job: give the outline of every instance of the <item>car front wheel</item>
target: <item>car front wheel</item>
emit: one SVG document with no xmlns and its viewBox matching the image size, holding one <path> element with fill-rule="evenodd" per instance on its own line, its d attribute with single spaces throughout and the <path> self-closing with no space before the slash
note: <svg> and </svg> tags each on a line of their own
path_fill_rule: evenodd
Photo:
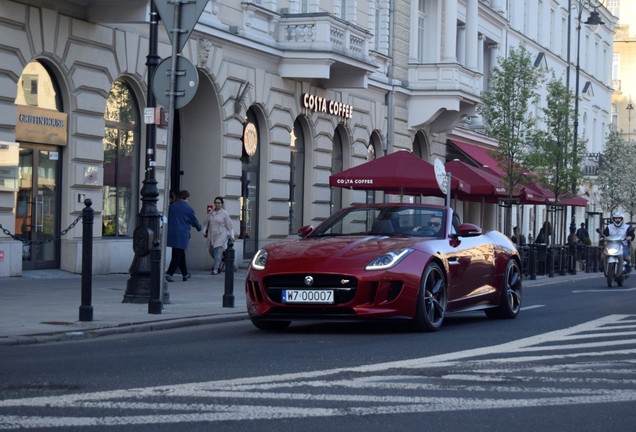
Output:
<svg viewBox="0 0 636 432">
<path fill-rule="evenodd" d="M 447 301 L 446 280 L 443 272 L 439 265 L 435 263 L 431 263 L 425 270 L 418 295 L 416 314 L 413 325 L 415 330 L 421 332 L 430 332 L 438 330 L 441 326 L 444 319 L 447 305 Z"/>
<path fill-rule="evenodd" d="M 510 319 L 514 318 L 519 314 L 521 306 L 522 288 L 522 279 L 519 264 L 513 258 L 508 262 L 502 283 L 500 303 L 498 307 L 490 309 L 486 309 L 485 313 L 490 318 L 497 318 Z"/>
</svg>

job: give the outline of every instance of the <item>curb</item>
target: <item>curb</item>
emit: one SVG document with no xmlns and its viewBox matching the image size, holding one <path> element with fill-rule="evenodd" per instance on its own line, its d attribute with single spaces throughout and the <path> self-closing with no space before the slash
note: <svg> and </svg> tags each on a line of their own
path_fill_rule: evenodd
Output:
<svg viewBox="0 0 636 432">
<path fill-rule="evenodd" d="M 602 272 L 590 273 L 578 272 L 577 275 L 573 275 L 569 274 L 564 276 L 556 275 L 553 277 L 547 277 L 542 275 L 540 279 L 531 280 L 531 279 L 524 277 L 523 282 L 523 288 L 526 288 L 538 286 L 543 286 L 556 284 L 573 283 L 577 282 L 582 279 L 586 279 L 603 278 L 604 276 Z M 579 273 L 583 276 L 578 276 Z"/>
<path fill-rule="evenodd" d="M 134 322 L 123 324 L 106 325 L 102 327 L 86 330 L 64 331 L 60 332 L 46 333 L 0 338 L 0 346 L 5 345 L 27 345 L 41 343 L 62 341 L 79 340 L 111 335 L 148 332 L 210 324 L 239 321 L 249 319 L 246 312 L 231 313 L 233 314 L 195 316 L 184 318 L 176 318 L 156 321 Z"/>
</svg>

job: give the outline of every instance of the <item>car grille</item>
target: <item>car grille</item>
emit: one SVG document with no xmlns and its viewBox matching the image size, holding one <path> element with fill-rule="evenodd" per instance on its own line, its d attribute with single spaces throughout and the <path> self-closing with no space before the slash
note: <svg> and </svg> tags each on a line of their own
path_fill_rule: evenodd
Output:
<svg viewBox="0 0 636 432">
<path fill-rule="evenodd" d="M 334 291 L 334 305 L 347 303 L 353 299 L 356 293 L 357 287 L 357 279 L 348 275 L 299 274 L 267 276 L 263 281 L 267 295 L 273 302 L 281 303 L 282 299 L 282 291 L 286 289 L 312 289 L 316 290 L 327 289 Z M 309 287 L 305 283 L 305 278 L 310 275 L 313 279 L 313 283 Z"/>
</svg>

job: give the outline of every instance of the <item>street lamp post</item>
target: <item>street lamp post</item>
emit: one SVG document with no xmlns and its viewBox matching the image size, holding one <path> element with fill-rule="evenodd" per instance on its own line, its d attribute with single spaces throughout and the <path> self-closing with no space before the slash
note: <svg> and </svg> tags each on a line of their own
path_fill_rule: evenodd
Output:
<svg viewBox="0 0 636 432">
<path fill-rule="evenodd" d="M 583 24 L 597 26 L 605 24 L 601 19 L 599 14 L 596 10 L 597 6 L 593 6 L 593 0 L 575 0 L 577 8 L 577 46 L 575 75 L 574 116 L 573 124 L 574 128 L 572 146 L 573 154 L 578 154 L 579 99 L 580 75 L 580 45 L 582 16 L 583 10 L 587 7 L 592 8 L 590 15 Z M 574 5 L 572 0 L 568 0 L 568 26 L 567 41 L 568 45 L 567 50 L 566 85 L 569 90 L 570 72 L 571 19 L 572 8 Z M 575 211 L 575 207 L 572 205 L 570 230 L 576 230 Z M 576 181 L 572 182 L 571 192 L 574 196 L 577 191 Z"/>
<path fill-rule="evenodd" d="M 155 176 L 156 154 L 156 123 L 146 123 L 146 148 L 145 175 L 142 188 L 140 192 L 142 204 L 138 217 L 138 225 L 133 234 L 133 247 L 135 255 L 129 271 L 130 275 L 124 296 L 123 303 L 148 303 L 149 307 L 148 313 L 160 315 L 162 307 L 160 296 L 161 260 L 161 249 L 159 241 L 161 230 L 161 215 L 158 210 L 157 205 L 159 195 Z M 148 72 L 147 99 L 147 107 L 154 109 L 156 105 L 156 100 L 152 91 L 152 81 L 154 73 L 160 61 L 158 53 L 158 23 L 160 18 L 154 1 L 151 1 L 149 36 L 149 52 L 146 63 Z"/>
</svg>

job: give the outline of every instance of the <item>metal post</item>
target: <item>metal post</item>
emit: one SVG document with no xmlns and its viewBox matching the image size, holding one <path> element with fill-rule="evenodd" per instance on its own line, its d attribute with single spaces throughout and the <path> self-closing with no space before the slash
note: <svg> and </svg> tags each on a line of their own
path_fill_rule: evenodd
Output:
<svg viewBox="0 0 636 432">
<path fill-rule="evenodd" d="M 554 277 L 554 261 L 552 248 L 549 244 L 546 249 L 546 273 L 550 278 Z"/>
<path fill-rule="evenodd" d="M 79 321 L 93 321 L 92 293 L 92 259 L 93 231 L 94 212 L 91 206 L 93 202 L 89 199 L 85 199 L 83 213 L 82 260 L 81 293 L 81 305 L 79 309 Z"/>
<path fill-rule="evenodd" d="M 233 292 L 234 278 L 235 251 L 233 247 L 233 241 L 229 237 L 227 249 L 225 251 L 225 289 L 223 297 L 223 308 L 234 308 L 234 296 Z"/>
<path fill-rule="evenodd" d="M 537 251 L 536 246 L 532 246 L 529 250 L 529 271 L 530 279 L 532 280 L 536 280 L 537 276 Z"/>
</svg>

